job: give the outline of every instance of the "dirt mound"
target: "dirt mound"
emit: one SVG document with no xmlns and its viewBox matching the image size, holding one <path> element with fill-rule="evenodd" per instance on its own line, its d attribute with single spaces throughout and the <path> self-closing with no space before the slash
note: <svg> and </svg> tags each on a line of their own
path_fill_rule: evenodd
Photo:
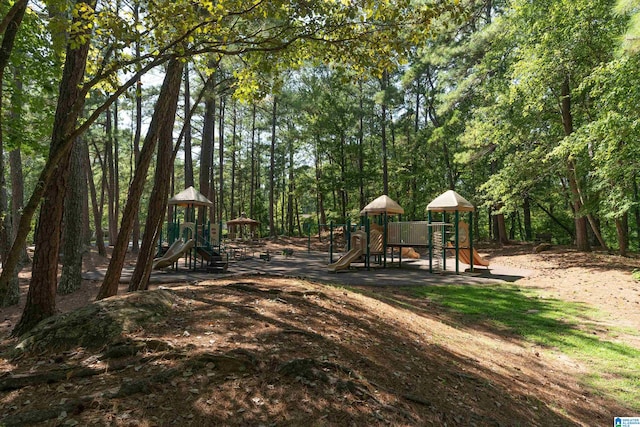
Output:
<svg viewBox="0 0 640 427">
<path fill-rule="evenodd" d="M 16 346 L 17 350 L 30 353 L 37 353 L 47 351 L 65 351 L 78 347 L 95 350 L 120 341 L 124 338 L 125 334 L 143 329 L 145 325 L 155 323 L 161 320 L 177 302 L 176 296 L 167 290 L 155 290 L 153 291 L 132 293 L 95 302 L 70 312 L 51 317 L 38 324 L 35 328 L 22 338 L 21 342 Z"/>
<path fill-rule="evenodd" d="M 223 280 L 113 298 L 103 303 L 113 308 L 108 316 L 97 310 L 67 316 L 78 321 L 49 323 L 47 334 L 63 339 L 63 331 L 84 318 L 86 331 L 102 329 L 111 320 L 120 325 L 110 339 L 98 340 L 94 332 L 69 337 L 63 346 L 45 346 L 0 365 L 5 374 L 0 379 L 0 424 L 155 426 L 160 425 L 316 425 L 571 425 L 577 423 L 604 423 L 603 415 L 617 406 L 588 395 L 572 378 L 572 368 L 561 366 L 518 345 L 451 327 L 440 321 L 438 308 L 427 301 L 420 308 L 405 295 L 401 303 L 391 303 L 394 294 L 383 287 L 368 295 L 298 280 L 247 276 L 241 280 Z M 121 319 L 130 317 L 137 319 L 128 323 Z"/>
</svg>

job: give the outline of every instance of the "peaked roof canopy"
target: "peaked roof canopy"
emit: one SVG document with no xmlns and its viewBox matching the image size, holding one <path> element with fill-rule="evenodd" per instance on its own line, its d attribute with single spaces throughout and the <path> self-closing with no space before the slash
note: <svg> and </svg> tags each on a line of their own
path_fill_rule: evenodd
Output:
<svg viewBox="0 0 640 427">
<path fill-rule="evenodd" d="M 213 206 L 212 202 L 199 192 L 192 186 L 191 186 L 186 189 L 175 195 L 167 201 L 169 205 L 171 205 L 190 206 L 188 205 L 203 206 Z"/>
<path fill-rule="evenodd" d="M 260 223 L 259 221 L 249 218 L 243 213 L 242 213 L 240 217 L 228 221 L 225 223 L 229 226 L 232 225 L 259 225 Z"/>
<path fill-rule="evenodd" d="M 380 214 L 384 213 L 389 214 L 403 214 L 404 210 L 399 204 L 386 195 L 382 195 L 374 200 L 366 206 L 363 209 L 360 213 L 360 215 L 371 214 Z"/>
<path fill-rule="evenodd" d="M 449 190 L 436 198 L 427 205 L 427 211 L 447 212 L 462 211 L 474 211 L 474 206 L 463 197 L 453 190 Z"/>
</svg>

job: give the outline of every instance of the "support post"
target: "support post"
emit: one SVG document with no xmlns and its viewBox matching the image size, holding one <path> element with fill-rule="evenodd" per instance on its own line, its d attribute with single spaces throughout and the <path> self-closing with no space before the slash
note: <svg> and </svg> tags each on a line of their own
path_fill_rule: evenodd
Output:
<svg viewBox="0 0 640 427">
<path fill-rule="evenodd" d="M 429 273 L 433 273 L 433 240 L 432 219 L 432 212 L 428 210 L 428 235 L 429 257 Z"/>
<path fill-rule="evenodd" d="M 445 211 L 443 214 L 443 219 L 442 240 L 442 268 L 443 272 L 446 271 L 446 257 L 447 235 L 447 223 L 448 217 Z"/>
<path fill-rule="evenodd" d="M 473 274 L 474 270 L 473 243 L 473 211 L 469 212 L 469 224 L 468 237 L 467 237 L 469 241 L 470 261 L 470 270 Z"/>
<path fill-rule="evenodd" d="M 366 240 L 366 251 L 365 264 L 368 272 L 370 269 L 370 221 L 368 217 L 368 214 L 365 213 L 365 217 L 364 218 L 365 222 Z"/>
<path fill-rule="evenodd" d="M 329 258 L 329 263 L 332 264 L 333 262 L 333 244 L 334 246 L 333 237 L 333 221 L 330 221 L 330 225 L 329 223 L 330 229 L 330 239 L 329 254 L 330 260 Z"/>
<path fill-rule="evenodd" d="M 459 243 L 459 212 L 460 211 L 456 210 L 454 215 L 455 221 L 455 226 L 454 224 L 455 230 L 455 268 L 456 274 L 459 274 L 459 250 L 460 252 Z"/>
<path fill-rule="evenodd" d="M 383 224 L 382 248 L 383 250 L 383 267 L 386 268 L 387 258 L 387 234 L 388 216 L 386 212 L 385 211 L 383 218 L 384 223 Z"/>
</svg>

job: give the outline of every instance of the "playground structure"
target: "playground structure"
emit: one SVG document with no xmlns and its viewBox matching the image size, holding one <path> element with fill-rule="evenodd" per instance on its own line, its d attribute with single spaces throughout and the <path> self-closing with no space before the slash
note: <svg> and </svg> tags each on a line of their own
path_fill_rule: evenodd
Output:
<svg viewBox="0 0 640 427">
<path fill-rule="evenodd" d="M 337 262 L 329 264 L 327 267 L 329 271 L 333 272 L 348 269 L 351 263 L 355 262 L 363 257 L 366 252 L 367 239 L 367 235 L 363 230 L 359 230 L 351 234 L 350 241 L 350 248 L 345 255 L 342 256 Z"/>
<path fill-rule="evenodd" d="M 181 238 L 173 242 L 165 254 L 158 258 L 154 259 L 153 264 L 153 269 L 160 269 L 168 267 L 174 264 L 194 247 L 194 240 L 190 239 L 185 243 Z"/>
<path fill-rule="evenodd" d="M 177 265 L 178 260 L 184 257 L 186 266 L 193 270 L 204 267 L 209 272 L 225 272 L 228 265 L 228 256 L 221 250 L 220 239 L 220 228 L 216 225 L 212 228 L 210 223 L 207 219 L 207 210 L 213 206 L 212 202 L 192 187 L 189 187 L 168 200 L 168 205 L 173 207 L 171 218 L 167 226 L 167 241 L 170 245 L 166 252 L 162 252 L 162 239 L 160 239 L 158 252 L 160 256 L 155 259 L 153 265 L 154 270 Z M 183 207 L 182 223 L 178 218 L 178 207 Z"/>
<path fill-rule="evenodd" d="M 447 251 L 453 251 L 455 258 L 455 270 L 458 275 L 460 261 L 470 266 L 470 271 L 474 271 L 474 266 L 489 267 L 489 262 L 481 257 L 473 247 L 472 236 L 466 223 L 460 220 L 460 212 L 468 212 L 470 225 L 473 220 L 472 213 L 475 209 L 473 205 L 453 190 L 449 190 L 432 201 L 427 207 L 428 221 L 401 221 L 401 215 L 405 212 L 397 203 L 385 195 L 378 197 L 361 211 L 362 223 L 361 227 L 351 235 L 347 252 L 335 263 L 330 257 L 329 271 L 335 272 L 348 269 L 352 262 L 363 261 L 366 268 L 370 268 L 370 261 L 372 256 L 386 268 L 388 249 L 391 249 L 392 262 L 394 255 L 394 249 L 398 248 L 398 260 L 401 267 L 403 256 L 411 255 L 415 257 L 413 247 L 427 248 L 429 252 L 429 272 L 446 270 L 446 261 Z M 442 221 L 438 222 L 433 221 L 433 213 L 442 214 Z M 452 212 L 455 220 L 453 224 L 447 222 Z M 396 214 L 399 221 L 390 221 Z M 375 220 L 371 224 L 370 216 Z"/>
</svg>

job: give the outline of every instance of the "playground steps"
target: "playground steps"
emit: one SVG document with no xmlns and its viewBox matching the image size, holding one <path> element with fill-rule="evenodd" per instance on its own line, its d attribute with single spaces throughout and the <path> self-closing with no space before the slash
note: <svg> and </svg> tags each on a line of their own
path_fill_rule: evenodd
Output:
<svg viewBox="0 0 640 427">
<path fill-rule="evenodd" d="M 212 250 L 208 249 L 204 247 L 198 247 L 196 250 L 199 256 L 200 256 L 207 262 L 206 271 L 209 273 L 223 273 L 227 272 L 228 265 L 228 261 L 220 254 Z"/>
</svg>

